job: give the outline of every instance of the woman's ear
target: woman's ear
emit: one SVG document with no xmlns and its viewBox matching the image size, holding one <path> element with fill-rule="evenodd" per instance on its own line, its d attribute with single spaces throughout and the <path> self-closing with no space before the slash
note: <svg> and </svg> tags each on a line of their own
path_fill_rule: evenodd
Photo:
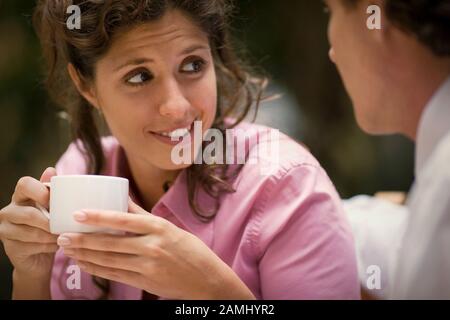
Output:
<svg viewBox="0 0 450 320">
<path fill-rule="evenodd" d="M 99 110 L 100 110 L 100 108 L 96 94 L 94 90 L 91 85 L 90 85 L 83 79 L 82 78 L 75 67 L 70 63 L 68 63 L 67 68 L 69 74 L 78 92 L 94 107 Z"/>
</svg>

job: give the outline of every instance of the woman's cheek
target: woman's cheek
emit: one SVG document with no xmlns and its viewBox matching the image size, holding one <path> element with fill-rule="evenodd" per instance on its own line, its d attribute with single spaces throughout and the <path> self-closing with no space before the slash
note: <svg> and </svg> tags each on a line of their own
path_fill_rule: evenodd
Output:
<svg viewBox="0 0 450 320">
<path fill-rule="evenodd" d="M 208 85 L 208 96 L 205 97 L 204 101 L 207 101 L 204 106 L 207 120 L 207 128 L 211 127 L 216 115 L 218 102 L 217 99 L 217 89 L 215 76 L 209 80 Z"/>
<path fill-rule="evenodd" d="M 205 106 L 207 110 L 205 112 L 207 116 L 207 127 L 209 128 L 211 127 L 216 115 L 217 107 L 217 100 L 214 95 L 214 98 L 211 97 L 206 106 Z"/>
<path fill-rule="evenodd" d="M 128 106 L 125 101 L 123 104 L 117 104 L 112 108 L 109 111 L 107 124 L 111 131 L 114 136 L 126 139 L 134 140 L 136 141 L 138 137 L 143 137 L 143 129 L 149 121 L 149 116 L 140 110 L 142 109 L 134 107 L 134 111 L 131 106 Z M 105 113 L 105 121 L 107 115 Z"/>
</svg>

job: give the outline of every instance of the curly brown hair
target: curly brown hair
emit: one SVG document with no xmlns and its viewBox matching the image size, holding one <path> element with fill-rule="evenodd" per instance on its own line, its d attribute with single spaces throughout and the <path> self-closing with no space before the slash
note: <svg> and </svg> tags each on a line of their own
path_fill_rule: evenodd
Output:
<svg viewBox="0 0 450 320">
<path fill-rule="evenodd" d="M 415 36 L 418 40 L 429 48 L 435 55 L 445 57 L 450 55 L 450 0 L 384 0 L 384 7 L 387 18 L 400 29 Z M 343 0 L 345 4 L 353 7 L 358 4 L 361 0 Z"/>
<path fill-rule="evenodd" d="M 66 111 L 70 121 L 73 141 L 81 141 L 84 148 L 79 148 L 85 155 L 88 165 L 88 174 L 100 174 L 105 161 L 99 131 L 97 127 L 92 107 L 78 92 L 71 80 L 67 70 L 68 63 L 72 63 L 83 80 L 93 79 L 96 62 L 107 52 L 118 33 L 125 32 L 131 28 L 143 23 L 160 19 L 169 9 L 177 9 L 188 15 L 208 35 L 216 70 L 218 91 L 217 113 L 212 127 L 224 131 L 239 124 L 249 113 L 253 105 L 256 105 L 255 114 L 267 81 L 264 77 L 253 77 L 249 70 L 237 56 L 232 47 L 229 29 L 229 19 L 233 11 L 233 1 L 229 0 L 51 0 L 39 0 L 33 15 L 33 22 L 41 43 L 44 59 L 46 63 L 46 85 L 52 99 Z M 238 172 L 231 173 L 226 164 L 200 164 L 187 167 L 188 196 L 191 207 L 200 220 L 207 222 L 211 220 L 217 211 L 219 195 L 233 191 L 229 182 Z M 206 192 L 217 200 L 216 208 L 211 212 L 205 212 L 197 204 L 196 197 L 199 187 L 203 188 Z M 81 10 L 81 30 L 66 28 L 67 15 L 66 11 L 69 5 L 78 5 Z M 236 119 L 233 123 L 224 123 L 226 118 Z"/>
</svg>

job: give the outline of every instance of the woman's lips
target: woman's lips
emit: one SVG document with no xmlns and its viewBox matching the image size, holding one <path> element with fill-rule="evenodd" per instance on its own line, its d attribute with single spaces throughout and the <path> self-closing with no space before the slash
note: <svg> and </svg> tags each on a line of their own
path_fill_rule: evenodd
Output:
<svg viewBox="0 0 450 320">
<path fill-rule="evenodd" d="M 154 132 L 149 131 L 150 134 L 156 139 L 162 142 L 162 143 L 174 146 L 180 143 L 184 140 L 187 135 L 191 135 L 191 139 L 189 140 L 193 141 L 193 137 L 194 125 L 191 125 L 190 129 L 186 135 L 179 137 L 173 141 L 171 137 L 165 136 L 162 135 Z"/>
</svg>

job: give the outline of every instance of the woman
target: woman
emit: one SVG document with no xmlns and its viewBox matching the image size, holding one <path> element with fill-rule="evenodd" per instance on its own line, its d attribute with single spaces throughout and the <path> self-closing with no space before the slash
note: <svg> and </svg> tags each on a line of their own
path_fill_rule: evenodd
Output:
<svg viewBox="0 0 450 320">
<path fill-rule="evenodd" d="M 3 209 L 0 216 L 0 235 L 14 268 L 13 298 L 165 299 L 357 299 L 359 293 L 353 243 L 336 191 L 318 162 L 301 146 L 284 135 L 278 141 L 280 161 L 256 152 L 258 146 L 273 142 L 271 133 L 248 141 L 246 157 L 258 161 L 242 165 L 215 163 L 174 163 L 171 136 L 185 137 L 193 134 L 193 121 L 200 121 L 203 135 L 211 128 L 223 131 L 235 127 L 250 133 L 262 128 L 242 122 L 253 104 L 259 102 L 264 82 L 249 76 L 235 57 L 230 45 L 227 24 L 231 6 L 229 1 L 194 0 L 74 1 L 49 0 L 39 2 L 34 17 L 48 67 L 48 83 L 50 92 L 57 102 L 69 110 L 74 140 L 55 167 L 45 170 L 40 181 L 26 176 L 19 180 L 10 205 Z M 119 219 L 117 213 L 100 211 L 74 212 L 74 218 L 83 223 L 107 226 L 129 232 L 121 236 L 94 234 L 64 234 L 57 237 L 49 233 L 48 223 L 34 206 L 36 202 L 48 207 L 48 192 L 42 183 L 54 175 L 87 173 L 127 177 L 130 181 L 129 215 Z M 81 29 L 67 29 L 67 6 L 73 2 L 81 8 Z M 95 109 L 102 114 L 112 135 L 100 139 L 92 114 Z M 72 265 L 81 267 L 81 283 L 70 285 Z M 189 147 L 193 160 L 209 145 Z M 269 173 L 261 174 L 261 166 L 269 164 Z"/>
</svg>

